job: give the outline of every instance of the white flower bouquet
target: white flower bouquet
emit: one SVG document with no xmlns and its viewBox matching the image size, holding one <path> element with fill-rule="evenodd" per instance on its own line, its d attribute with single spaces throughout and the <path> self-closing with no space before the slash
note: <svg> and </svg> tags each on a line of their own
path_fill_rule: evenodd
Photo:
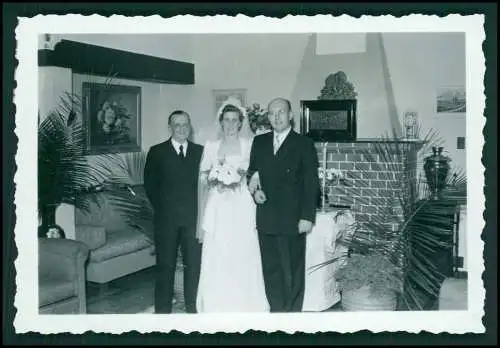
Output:
<svg viewBox="0 0 500 348">
<path fill-rule="evenodd" d="M 214 164 L 207 174 L 207 181 L 208 185 L 212 187 L 216 187 L 220 190 L 233 190 L 238 187 L 239 187 L 244 177 L 245 177 L 246 171 L 233 164 L 224 161 L 220 161 L 216 164 Z"/>
<path fill-rule="evenodd" d="M 344 177 L 342 173 L 339 169 L 333 168 L 327 168 L 325 171 L 325 168 L 321 167 L 318 170 L 318 175 L 319 179 L 323 181 L 323 179 L 325 180 L 325 184 L 327 185 L 338 184 L 338 183 L 343 181 Z"/>
<path fill-rule="evenodd" d="M 330 168 L 318 167 L 318 178 L 320 179 L 321 187 L 321 193 L 320 195 L 321 201 L 318 201 L 319 207 L 323 208 L 328 205 L 329 198 L 330 186 L 335 185 L 339 185 L 340 183 L 345 184 L 344 176 L 340 170 L 335 168 Z"/>
</svg>

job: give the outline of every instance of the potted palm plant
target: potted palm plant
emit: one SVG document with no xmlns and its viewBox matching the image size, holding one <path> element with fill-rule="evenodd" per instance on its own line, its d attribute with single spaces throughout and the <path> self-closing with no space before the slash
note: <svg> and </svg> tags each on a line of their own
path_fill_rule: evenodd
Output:
<svg viewBox="0 0 500 348">
<path fill-rule="evenodd" d="M 336 271 L 335 276 L 338 283 L 338 288 L 342 293 L 342 305 L 343 309 L 351 311 L 362 310 L 392 310 L 396 309 L 397 303 L 397 297 L 402 291 L 402 281 L 399 268 L 383 255 L 372 253 L 374 254 L 363 255 L 359 254 L 351 255 L 346 263 Z"/>
<path fill-rule="evenodd" d="M 338 237 L 337 243 L 348 251 L 324 264 L 341 261 L 335 276 L 342 291 L 342 306 L 348 310 L 393 309 L 421 310 L 429 307 L 428 302 L 438 297 L 440 285 L 445 276 L 439 269 L 439 260 L 435 257 L 441 250 L 448 250 L 453 247 L 450 227 L 450 212 L 460 198 L 466 197 L 466 176 L 460 171 L 447 177 L 443 185 L 442 199 L 436 200 L 426 183 L 421 181 L 414 182 L 405 176 L 405 167 L 408 163 L 405 157 L 408 152 L 408 147 L 416 145 L 385 136 L 384 140 L 375 144 L 376 151 L 363 153 L 367 158 L 372 157 L 371 162 L 385 167 L 396 179 L 399 190 L 395 190 L 396 194 L 390 200 L 386 209 L 378 209 L 378 213 L 372 215 L 369 221 L 359 221 L 350 233 L 341 233 Z M 423 147 L 421 151 L 428 153 L 429 148 L 441 146 L 442 141 L 437 132 L 431 130 L 422 141 Z M 355 196 L 358 204 L 370 204 L 357 187 L 349 186 L 345 188 L 349 195 Z M 396 308 L 395 295 L 397 295 L 398 304 Z M 364 172 L 356 174 L 362 177 Z"/>
<path fill-rule="evenodd" d="M 90 164 L 85 153 L 85 133 L 77 117 L 78 109 L 81 105 L 81 100 L 77 95 L 66 92 L 60 99 L 58 106 L 49 112 L 41 122 L 39 114 L 38 139 L 38 211 L 41 222 L 38 233 L 40 237 L 64 237 L 64 230 L 56 224 L 55 217 L 56 209 L 62 204 L 67 204 L 87 210 L 89 206 L 89 199 L 81 199 L 80 195 L 97 182 L 101 181 L 110 174 L 108 158 L 104 156 Z M 55 231 L 59 235 L 52 235 Z"/>
</svg>

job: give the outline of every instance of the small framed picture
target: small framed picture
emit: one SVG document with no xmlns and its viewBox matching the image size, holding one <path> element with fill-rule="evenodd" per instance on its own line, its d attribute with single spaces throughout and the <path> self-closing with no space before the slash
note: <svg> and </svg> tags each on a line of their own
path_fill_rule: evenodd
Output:
<svg viewBox="0 0 500 348">
<path fill-rule="evenodd" d="M 141 150 L 141 88 L 137 86 L 118 85 L 84 82 L 82 91 L 83 97 L 82 113 L 83 117 L 83 123 L 86 133 L 87 139 L 86 154 L 98 154 L 128 152 L 136 152 Z"/>
<path fill-rule="evenodd" d="M 438 88 L 437 97 L 437 113 L 466 113 L 466 95 L 464 86 L 442 86 Z"/>
<path fill-rule="evenodd" d="M 237 99 L 241 102 L 242 107 L 246 107 L 247 95 L 247 89 L 213 89 L 214 101 L 214 108 L 215 106 L 214 113 L 216 114 L 224 101 L 230 97 L 233 97 Z"/>
</svg>

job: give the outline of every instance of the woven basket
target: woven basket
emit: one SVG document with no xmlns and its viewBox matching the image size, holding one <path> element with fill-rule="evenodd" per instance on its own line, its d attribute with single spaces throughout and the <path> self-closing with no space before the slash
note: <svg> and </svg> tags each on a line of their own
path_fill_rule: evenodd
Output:
<svg viewBox="0 0 500 348">
<path fill-rule="evenodd" d="M 397 306 L 397 296 L 395 292 L 389 291 L 381 295 L 372 295 L 369 286 L 364 286 L 355 290 L 346 290 L 342 292 L 342 297 L 341 301 L 342 307 L 345 311 L 394 311 Z"/>
</svg>

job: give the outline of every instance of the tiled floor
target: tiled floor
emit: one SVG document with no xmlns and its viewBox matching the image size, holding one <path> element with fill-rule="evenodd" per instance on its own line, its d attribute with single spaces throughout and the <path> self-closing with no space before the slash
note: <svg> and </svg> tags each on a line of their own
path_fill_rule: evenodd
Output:
<svg viewBox="0 0 500 348">
<path fill-rule="evenodd" d="M 87 291 L 87 313 L 92 314 L 120 314 L 149 313 L 153 312 L 154 296 L 154 268 L 150 268 L 145 270 L 132 274 L 108 283 L 107 287 L 99 287 L 96 285 L 88 284 Z M 181 299 L 175 299 L 177 300 L 173 307 L 173 313 L 185 313 L 184 304 Z M 340 303 L 327 310 L 328 311 L 341 311 Z"/>
<path fill-rule="evenodd" d="M 106 288 L 100 288 L 92 284 L 88 284 L 87 295 L 87 313 L 92 314 L 118 314 L 153 313 L 154 297 L 154 268 L 150 268 L 110 282 Z M 454 281 L 450 294 L 443 294 L 443 298 L 447 299 L 449 296 L 454 302 L 450 305 L 446 304 L 446 308 L 451 307 L 458 309 L 464 307 L 463 303 L 460 306 L 455 303 L 455 298 L 467 299 L 466 282 L 466 278 L 461 282 Z M 185 313 L 183 300 L 178 298 L 173 307 L 173 313 Z M 438 302 L 436 298 L 435 300 L 428 300 L 424 310 L 439 310 Z M 325 311 L 342 311 L 340 303 Z M 457 297 L 456 292 L 466 294 Z M 453 286 L 458 287 L 456 290 Z M 406 310 L 402 308 L 398 310 Z"/>
</svg>

